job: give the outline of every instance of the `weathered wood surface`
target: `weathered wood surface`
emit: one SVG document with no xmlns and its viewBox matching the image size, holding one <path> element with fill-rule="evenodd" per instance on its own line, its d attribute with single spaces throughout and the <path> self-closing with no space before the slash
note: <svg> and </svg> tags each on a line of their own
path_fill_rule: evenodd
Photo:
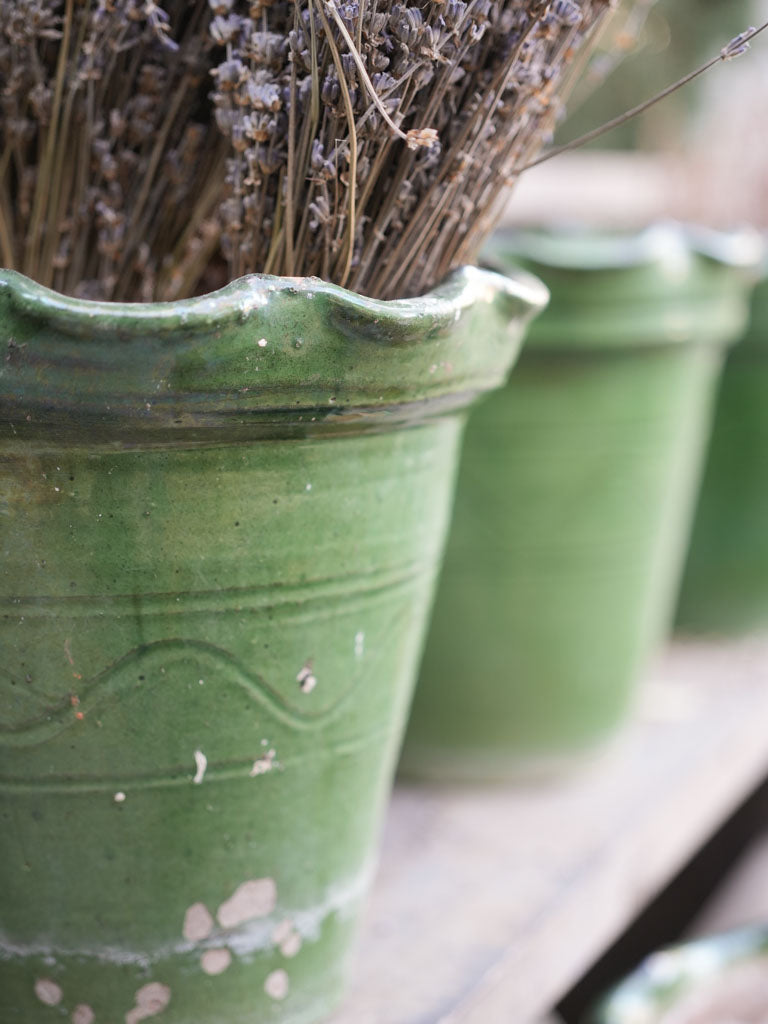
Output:
<svg viewBox="0 0 768 1024">
<path fill-rule="evenodd" d="M 678 643 L 665 654 L 641 691 L 633 721 L 601 757 L 554 783 L 462 790 L 400 785 L 396 791 L 385 831 L 380 868 L 361 937 L 351 992 L 330 1024 L 525 1024 L 544 1016 L 768 772 L 768 642 L 767 638 L 728 645 Z"/>
</svg>

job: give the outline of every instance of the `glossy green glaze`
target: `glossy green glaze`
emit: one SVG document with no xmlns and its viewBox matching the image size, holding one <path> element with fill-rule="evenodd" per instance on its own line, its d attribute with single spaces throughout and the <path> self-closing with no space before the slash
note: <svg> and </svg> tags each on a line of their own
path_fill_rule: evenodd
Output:
<svg viewBox="0 0 768 1024">
<path fill-rule="evenodd" d="M 713 936 L 666 949 L 652 955 L 630 976 L 605 997 L 597 1008 L 587 1015 L 584 1024 L 665 1024 L 683 1020 L 679 1015 L 685 1006 L 691 1006 L 691 1016 L 683 1018 L 692 1021 L 736 1021 L 740 1019 L 738 1007 L 724 1007 L 722 998 L 716 1003 L 718 1016 L 703 1017 L 701 1004 L 697 1015 L 688 1000 L 713 992 L 716 982 L 749 974 L 754 982 L 755 972 L 760 972 L 763 979 L 768 968 L 768 926 L 754 926 L 727 933 Z"/>
<path fill-rule="evenodd" d="M 402 760 L 403 773 L 428 778 L 486 779 L 556 766 L 560 757 L 588 749 L 621 719 L 642 666 L 668 629 L 724 344 L 739 334 L 746 316 L 748 280 L 758 253 L 754 238 L 719 247 L 669 227 L 631 239 L 521 237 L 516 243 L 499 241 L 493 251 L 503 264 L 523 255 L 552 290 L 551 306 L 533 327 L 521 360 L 506 388 L 481 404 L 470 419 L 462 456 L 453 524 Z"/>
<path fill-rule="evenodd" d="M 768 627 L 768 279 L 754 291 L 751 325 L 744 341 L 733 350 L 726 362 L 717 403 L 711 443 L 683 583 L 678 614 L 678 629 L 689 632 L 736 633 Z"/>
<path fill-rule="evenodd" d="M 525 321 L 547 298 L 538 282 L 465 269 L 424 300 L 378 304 L 313 280 L 245 279 L 210 297 L 167 306 L 101 306 L 61 298 L 12 273 L 0 273 L 0 550 L 0 1021 L 133 1024 L 156 1017 L 166 1024 L 303 1024 L 321 1018 L 339 996 L 357 909 L 366 888 L 444 536 L 463 407 L 479 391 L 500 383 L 513 359 Z"/>
</svg>

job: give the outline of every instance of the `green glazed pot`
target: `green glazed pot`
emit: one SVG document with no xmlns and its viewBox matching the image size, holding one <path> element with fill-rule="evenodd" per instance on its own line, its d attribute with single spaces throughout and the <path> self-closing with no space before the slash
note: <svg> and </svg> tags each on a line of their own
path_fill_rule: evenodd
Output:
<svg viewBox="0 0 768 1024">
<path fill-rule="evenodd" d="M 734 349 L 726 362 L 717 403 L 711 444 L 696 515 L 678 612 L 678 628 L 685 632 L 733 634 L 768 627 L 768 277 L 754 291 L 751 325 L 743 342 Z"/>
<path fill-rule="evenodd" d="M 736 1022 L 743 1020 L 738 1007 L 728 1003 L 728 992 L 735 998 L 734 990 L 761 977 L 763 989 L 768 968 L 768 926 L 755 926 L 671 947 L 651 956 L 631 975 L 613 990 L 586 1019 L 585 1024 L 691 1024 L 695 1021 L 708 1024 Z M 709 1011 L 709 1017 L 704 1012 L 705 1006 Z M 751 1013 L 757 1009 L 753 1003 Z M 749 1020 L 759 1019 L 750 1015 Z"/>
<path fill-rule="evenodd" d="M 462 411 L 476 394 L 504 380 L 527 318 L 547 300 L 540 282 L 465 268 L 426 298 L 378 303 L 312 279 L 246 278 L 213 295 L 172 305 L 102 305 L 63 298 L 11 272 L 0 273 L 0 603 L 0 1022 L 130 1024 L 156 1018 L 164 1024 L 300 1024 L 321 1018 L 338 998 L 357 909 L 370 877 L 375 841 L 404 721 L 446 525 Z"/>
<path fill-rule="evenodd" d="M 738 336 L 746 319 L 748 285 L 760 250 L 756 237 L 697 237 L 670 224 L 633 237 L 556 236 L 536 235 L 496 240 L 490 254 L 500 265 L 524 257 L 551 289 L 551 306 L 533 327 L 520 362 L 506 388 L 476 409 L 467 430 L 445 563 L 402 758 L 402 773 L 423 778 L 487 779 L 552 768 L 603 738 L 622 718 L 639 672 L 666 632 L 672 610 L 710 416 L 711 399 L 726 343 Z"/>
</svg>

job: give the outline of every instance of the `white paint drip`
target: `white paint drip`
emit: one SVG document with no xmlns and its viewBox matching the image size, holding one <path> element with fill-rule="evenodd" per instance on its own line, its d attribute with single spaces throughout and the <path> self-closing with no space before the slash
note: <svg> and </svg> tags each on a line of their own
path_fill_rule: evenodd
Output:
<svg viewBox="0 0 768 1024">
<path fill-rule="evenodd" d="M 205 754 L 199 750 L 194 751 L 194 758 L 196 766 L 196 772 L 193 779 L 193 784 L 201 784 L 203 780 L 207 767 L 208 762 Z"/>
<path fill-rule="evenodd" d="M 270 973 L 266 979 L 264 985 L 264 990 L 269 997 L 275 1000 L 283 1000 L 288 995 L 289 987 L 289 979 L 287 973 L 281 968 Z"/>
<path fill-rule="evenodd" d="M 192 942 L 198 942 L 208 937 L 213 930 L 215 922 L 207 908 L 203 903 L 199 902 L 190 906 L 186 912 L 182 932 L 184 938 Z"/>
<path fill-rule="evenodd" d="M 225 948 L 217 948 L 205 951 L 201 957 L 201 967 L 204 972 L 212 977 L 221 974 L 230 966 L 232 959 L 231 952 Z"/>
<path fill-rule="evenodd" d="M 92 1008 L 86 1004 L 79 1004 L 74 1010 L 71 1016 L 71 1020 L 72 1024 L 92 1024 L 95 1020 L 95 1014 Z"/>
<path fill-rule="evenodd" d="M 189 941 L 177 942 L 159 947 L 151 954 L 112 947 L 88 948 L 53 948 L 44 944 L 19 945 L 0 933 L 0 961 L 31 958 L 50 958 L 51 963 L 66 958 L 86 959 L 121 966 L 134 966 L 149 970 L 167 960 L 183 955 L 200 951 L 199 944 Z M 328 889 L 322 899 L 315 905 L 301 909 L 282 908 L 281 919 L 290 918 L 294 929 L 305 942 L 318 941 L 326 918 L 332 915 L 348 918 L 357 912 L 359 901 L 368 889 L 373 873 L 373 866 L 369 865 L 355 877 Z M 226 944 L 235 956 L 245 959 L 263 951 L 275 949 L 274 932 L 281 922 L 265 917 L 249 921 L 226 936 Z M 218 949 L 223 939 L 220 933 L 202 942 Z"/>
<path fill-rule="evenodd" d="M 35 981 L 34 990 L 39 1001 L 48 1006 L 56 1006 L 61 1002 L 63 995 L 62 989 L 57 983 L 50 979 L 46 978 L 42 978 Z"/>
<path fill-rule="evenodd" d="M 248 881 L 240 885 L 230 899 L 221 904 L 217 912 L 217 917 L 221 926 L 225 928 L 234 928 L 250 920 L 266 917 L 275 909 L 277 898 L 277 888 L 273 878 L 263 878 Z"/>
<path fill-rule="evenodd" d="M 161 1013 L 169 1004 L 171 997 L 171 991 L 168 986 L 157 982 L 153 982 L 144 986 L 135 993 L 135 1007 L 125 1015 L 125 1024 L 138 1024 L 142 1021 Z"/>
</svg>

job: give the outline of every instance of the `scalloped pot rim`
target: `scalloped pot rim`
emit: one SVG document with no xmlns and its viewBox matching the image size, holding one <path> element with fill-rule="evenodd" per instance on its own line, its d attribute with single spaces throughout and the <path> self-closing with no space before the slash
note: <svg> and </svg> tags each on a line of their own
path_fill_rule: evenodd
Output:
<svg viewBox="0 0 768 1024">
<path fill-rule="evenodd" d="M 486 251 L 492 259 L 518 259 L 544 267 L 575 272 L 634 268 L 680 262 L 696 256 L 724 266 L 753 270 L 757 273 L 766 268 L 768 241 L 757 229 L 746 227 L 726 232 L 701 226 L 669 221 L 654 224 L 639 231 L 620 231 L 594 230 L 578 227 L 549 228 L 538 231 L 505 229 L 492 239 Z"/>
<path fill-rule="evenodd" d="M 516 356 L 528 321 L 546 305 L 549 292 L 533 275 L 521 270 L 506 275 L 464 266 L 422 298 L 376 301 L 314 278 L 244 277 L 209 295 L 170 303 L 107 303 L 69 298 L 41 286 L 16 272 L 0 270 L 0 409 L 19 437 L 40 436 L 51 428 L 92 439 L 96 430 L 123 441 L 126 422 L 146 440 L 150 434 L 227 428 L 230 437 L 248 439 L 269 423 L 280 436 L 287 424 L 305 434 L 328 428 L 361 429 L 464 407 L 479 393 L 502 385 Z"/>
<path fill-rule="evenodd" d="M 532 315 L 545 307 L 549 297 L 548 289 L 533 275 L 523 270 L 502 273 L 472 266 L 464 266 L 451 273 L 444 281 L 425 295 L 413 298 L 390 300 L 373 299 L 314 277 L 284 277 L 256 274 L 244 276 L 215 291 L 189 299 L 151 303 L 105 302 L 70 297 L 41 285 L 17 271 L 0 269 L 0 287 L 9 289 L 14 302 L 19 308 L 57 325 L 62 331 L 93 334 L 114 332 L 114 322 L 118 319 L 121 332 L 168 332 L 182 326 L 186 328 L 220 326 L 268 306 L 274 296 L 281 294 L 312 299 L 319 295 L 327 297 L 338 307 L 373 326 L 396 322 L 399 335 L 406 324 L 417 340 L 424 329 L 451 325 L 459 314 L 478 301 L 510 302 L 514 309 L 530 307 Z"/>
</svg>

